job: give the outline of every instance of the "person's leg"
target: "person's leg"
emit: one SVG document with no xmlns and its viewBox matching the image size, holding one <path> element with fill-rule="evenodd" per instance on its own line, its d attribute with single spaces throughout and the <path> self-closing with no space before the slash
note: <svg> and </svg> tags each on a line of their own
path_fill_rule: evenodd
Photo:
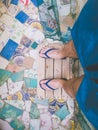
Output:
<svg viewBox="0 0 98 130">
<path fill-rule="evenodd" d="M 75 96 L 82 81 L 83 77 L 84 76 L 81 76 L 77 78 L 68 79 L 70 80 L 62 79 L 55 79 L 41 80 L 40 83 L 41 88 L 47 91 L 54 90 L 54 91 L 59 88 L 63 88 L 70 97 L 75 98 Z"/>
<path fill-rule="evenodd" d="M 69 42 L 65 44 L 55 43 L 48 45 L 42 48 L 39 53 L 40 57 L 47 58 L 59 59 L 68 57 L 73 58 L 77 58 L 78 57 L 76 51 L 72 40 L 70 41 Z"/>
</svg>

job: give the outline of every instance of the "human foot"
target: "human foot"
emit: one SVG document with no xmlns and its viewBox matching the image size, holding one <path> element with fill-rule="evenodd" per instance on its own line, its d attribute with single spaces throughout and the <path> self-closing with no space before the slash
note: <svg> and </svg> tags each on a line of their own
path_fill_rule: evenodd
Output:
<svg viewBox="0 0 98 130">
<path fill-rule="evenodd" d="M 40 87 L 44 90 L 48 91 L 55 90 L 59 88 L 62 88 L 65 83 L 66 78 L 65 80 L 61 79 L 44 79 L 46 80 L 41 80 L 39 84 L 40 84 Z"/>
<path fill-rule="evenodd" d="M 40 86 L 43 90 L 48 91 L 55 90 L 59 88 L 63 88 L 71 98 L 75 98 L 75 94 L 73 92 L 73 88 L 72 90 L 73 84 L 72 86 L 73 79 L 69 81 L 70 80 L 58 79 L 49 79 L 47 80 L 41 80 L 40 82 Z"/>
<path fill-rule="evenodd" d="M 40 57 L 46 58 L 59 59 L 63 59 L 67 57 L 73 58 L 77 58 L 76 50 L 75 49 L 73 43 L 73 41 L 70 41 L 66 44 L 54 43 L 46 46 L 41 49 L 39 53 Z"/>
<path fill-rule="evenodd" d="M 71 98 L 75 98 L 75 96 L 77 92 L 81 82 L 83 78 L 83 76 L 82 76 L 78 78 L 73 78 L 69 80 L 63 79 L 55 79 L 41 80 L 39 84 L 40 84 L 40 86 L 43 90 L 48 91 L 55 90 L 59 88 L 63 88 L 68 94 Z"/>
</svg>

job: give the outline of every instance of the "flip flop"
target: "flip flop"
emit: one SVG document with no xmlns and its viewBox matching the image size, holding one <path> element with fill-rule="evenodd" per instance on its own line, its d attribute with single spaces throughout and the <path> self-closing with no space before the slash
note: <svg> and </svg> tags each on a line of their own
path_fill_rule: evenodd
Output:
<svg viewBox="0 0 98 130">
<path fill-rule="evenodd" d="M 51 87 L 48 83 L 52 81 L 54 79 L 50 79 L 45 83 L 43 83 L 47 86 L 44 88 L 42 87 L 41 83 L 39 83 L 40 87 L 45 91 L 49 90 L 49 89 L 53 91 L 58 89 L 59 88 L 54 89 L 56 88 Z M 68 95 L 73 99 L 75 99 L 75 98 L 70 92 L 65 90 Z M 66 78 L 62 78 L 62 80 L 68 80 Z M 42 79 L 40 82 L 43 81 Z M 46 80 L 46 79 L 45 78 L 45 80 Z"/>
<path fill-rule="evenodd" d="M 53 90 L 57 90 L 53 88 L 48 84 L 48 83 L 52 81 L 54 79 L 50 79 L 45 83 L 44 83 L 48 89 L 55 91 Z M 41 88 L 46 91 L 47 89 L 43 88 L 41 84 L 41 83 L 39 83 Z M 43 80 L 39 81 L 41 82 Z"/>
<path fill-rule="evenodd" d="M 48 58 L 46 59 L 51 58 L 48 54 L 49 52 L 53 50 L 58 50 L 55 48 L 52 48 L 48 49 L 45 53 L 41 53 L 43 54 L 47 57 L 41 57 L 44 58 Z M 40 50 L 39 55 L 41 51 L 42 50 Z"/>
<path fill-rule="evenodd" d="M 47 88 L 43 88 L 41 84 L 42 83 L 39 83 L 40 87 L 44 90 L 45 90 L 45 91 L 50 89 L 51 90 L 53 91 L 58 89 L 57 87 L 56 89 L 50 86 L 49 83 L 50 82 L 55 79 L 50 79 L 45 83 L 43 84 L 45 84 Z M 66 80 L 68 79 L 62 78 L 62 80 Z M 43 81 L 42 79 L 40 82 Z"/>
<path fill-rule="evenodd" d="M 51 57 L 47 54 L 51 51 L 54 50 L 59 50 L 55 48 L 52 48 L 48 49 L 45 53 L 41 53 L 43 54 L 47 57 L 41 57 L 44 58 L 51 59 L 49 58 L 55 59 Z M 62 59 L 62 60 L 66 59 L 66 57 L 60 59 Z M 41 51 L 42 50 L 40 50 L 39 55 Z"/>
</svg>

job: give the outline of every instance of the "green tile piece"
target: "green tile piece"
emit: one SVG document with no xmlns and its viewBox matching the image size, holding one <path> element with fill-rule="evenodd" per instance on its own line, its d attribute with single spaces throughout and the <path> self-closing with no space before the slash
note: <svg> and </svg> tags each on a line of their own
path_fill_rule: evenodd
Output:
<svg viewBox="0 0 98 130">
<path fill-rule="evenodd" d="M 24 130 L 25 128 L 24 124 L 19 120 L 17 119 L 13 120 L 10 122 L 11 127 L 15 129 L 13 130 Z"/>
<path fill-rule="evenodd" d="M 68 115 L 70 114 L 65 104 L 64 106 L 57 111 L 55 113 L 56 117 L 57 116 L 62 120 Z"/>
<path fill-rule="evenodd" d="M 0 119 L 12 118 L 16 118 L 17 116 L 21 116 L 23 113 L 23 111 L 11 105 L 7 104 L 5 104 L 3 108 L 0 109 Z"/>
<path fill-rule="evenodd" d="M 34 49 L 36 49 L 38 45 L 39 44 L 35 42 L 30 46 Z"/>
<path fill-rule="evenodd" d="M 14 83 L 15 82 L 22 81 L 24 76 L 24 71 L 20 71 L 20 72 L 13 73 L 11 77 L 10 77 Z"/>
<path fill-rule="evenodd" d="M 6 70 L 0 69 L 0 86 L 4 84 L 8 79 L 11 75 L 13 73 L 11 72 Z"/>
<path fill-rule="evenodd" d="M 28 88 L 37 88 L 37 79 L 29 78 L 24 78 L 25 86 Z"/>
<path fill-rule="evenodd" d="M 30 118 L 33 119 L 39 119 L 40 117 L 40 113 L 38 109 L 36 104 L 34 102 L 31 107 L 30 114 Z"/>
</svg>

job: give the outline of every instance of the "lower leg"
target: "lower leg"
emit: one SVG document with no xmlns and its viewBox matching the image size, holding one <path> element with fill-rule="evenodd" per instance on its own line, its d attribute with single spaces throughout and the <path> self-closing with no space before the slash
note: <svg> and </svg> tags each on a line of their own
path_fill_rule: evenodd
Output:
<svg viewBox="0 0 98 130">
<path fill-rule="evenodd" d="M 74 78 L 70 79 L 65 83 L 67 84 L 63 86 L 64 90 L 73 98 L 75 98 L 76 95 L 82 81 L 84 76 L 83 75 L 77 78 Z"/>
<path fill-rule="evenodd" d="M 73 58 L 77 58 L 78 57 L 77 54 L 73 41 L 71 39 L 71 42 L 70 40 L 68 44 L 65 44 L 65 50 L 67 54 L 67 57 Z M 67 46 L 68 46 L 68 47 L 67 48 Z"/>
</svg>

